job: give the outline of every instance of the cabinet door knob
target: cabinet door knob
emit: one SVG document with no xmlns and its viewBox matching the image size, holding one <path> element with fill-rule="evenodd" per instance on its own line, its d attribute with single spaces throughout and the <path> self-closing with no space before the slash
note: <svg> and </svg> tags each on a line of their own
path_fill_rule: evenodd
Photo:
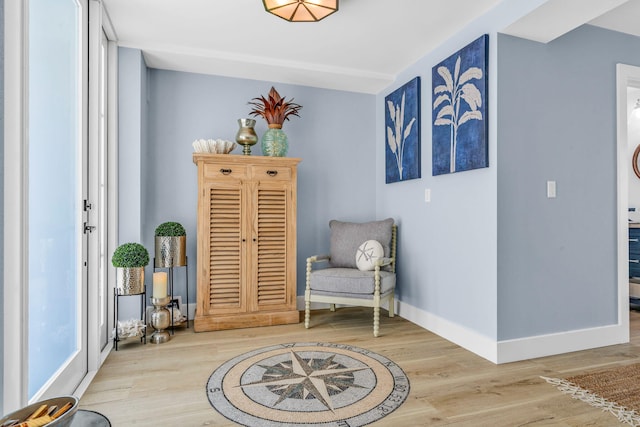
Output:
<svg viewBox="0 0 640 427">
<path fill-rule="evenodd" d="M 220 171 L 223 175 L 229 175 L 232 171 L 232 169 L 227 169 L 221 168 Z"/>
<path fill-rule="evenodd" d="M 274 170 L 269 170 L 265 173 L 268 173 L 266 174 L 272 177 L 276 176 L 278 173 L 278 171 Z"/>
</svg>

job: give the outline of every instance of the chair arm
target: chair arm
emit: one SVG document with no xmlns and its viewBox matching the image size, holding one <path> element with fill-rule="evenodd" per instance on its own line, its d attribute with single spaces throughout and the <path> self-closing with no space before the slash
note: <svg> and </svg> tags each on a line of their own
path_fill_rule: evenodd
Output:
<svg viewBox="0 0 640 427">
<path fill-rule="evenodd" d="M 389 265 L 394 262 L 394 258 L 380 258 L 375 260 L 374 265 L 375 266 L 381 267 Z"/>
<path fill-rule="evenodd" d="M 389 265 L 394 262 L 394 258 L 379 258 L 374 261 L 374 298 L 379 298 L 380 294 L 381 279 L 380 275 L 381 267 Z"/>
<path fill-rule="evenodd" d="M 330 260 L 330 256 L 326 254 L 324 255 L 317 255 L 307 258 L 307 263 L 312 263 L 319 262 L 328 261 Z"/>
<path fill-rule="evenodd" d="M 312 264 L 317 262 L 321 262 L 330 260 L 330 255 L 316 255 L 306 258 L 306 281 L 305 300 L 308 301 L 308 294 L 310 291 L 310 277 L 312 269 Z"/>
</svg>

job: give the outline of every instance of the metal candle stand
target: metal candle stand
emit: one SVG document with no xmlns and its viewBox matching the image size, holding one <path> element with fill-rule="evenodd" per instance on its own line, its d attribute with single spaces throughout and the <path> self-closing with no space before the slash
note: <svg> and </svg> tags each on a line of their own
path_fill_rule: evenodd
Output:
<svg viewBox="0 0 640 427">
<path fill-rule="evenodd" d="M 168 292 L 170 299 L 166 304 L 172 303 L 174 296 L 174 285 L 173 287 L 174 279 L 174 267 L 160 267 L 156 265 L 156 260 L 154 256 L 154 267 L 153 271 L 156 272 L 156 270 L 164 268 L 168 269 L 168 284 Z M 188 303 L 189 299 L 188 282 L 188 257 L 185 256 L 185 265 L 176 267 L 185 267 L 185 284 L 186 302 L 183 301 L 183 305 L 187 309 L 181 309 L 181 313 L 186 316 L 186 327 L 189 328 L 189 324 Z M 171 334 L 175 334 L 174 327 L 174 304 L 171 304 L 170 312 L 171 310 L 170 322 Z"/>
<path fill-rule="evenodd" d="M 170 324 L 169 317 L 172 315 L 166 307 L 170 300 L 168 296 L 163 298 L 150 298 L 152 305 L 153 303 L 154 308 L 150 316 L 151 325 L 155 330 L 150 338 L 150 342 L 154 344 L 160 344 L 169 341 L 170 337 L 169 333 L 165 330 Z"/>
</svg>

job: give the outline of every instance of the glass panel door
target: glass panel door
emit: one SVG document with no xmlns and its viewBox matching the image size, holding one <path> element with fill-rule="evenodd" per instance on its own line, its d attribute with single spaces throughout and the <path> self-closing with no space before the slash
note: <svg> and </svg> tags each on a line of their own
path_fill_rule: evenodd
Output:
<svg viewBox="0 0 640 427">
<path fill-rule="evenodd" d="M 87 372 L 86 333 L 86 240 L 83 224 L 86 220 L 83 203 L 86 186 L 86 58 L 86 41 L 87 13 L 86 0 L 29 0 L 28 85 L 28 272 L 28 399 L 33 400 L 74 390 Z"/>
</svg>

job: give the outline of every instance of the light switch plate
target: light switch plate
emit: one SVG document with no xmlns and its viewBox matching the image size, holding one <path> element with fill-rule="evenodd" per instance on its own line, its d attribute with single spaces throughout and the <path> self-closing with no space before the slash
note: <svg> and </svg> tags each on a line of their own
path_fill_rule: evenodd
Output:
<svg viewBox="0 0 640 427">
<path fill-rule="evenodd" d="M 431 190 L 427 188 L 426 190 L 425 188 L 425 202 L 428 203 L 431 201 Z"/>
<path fill-rule="evenodd" d="M 547 197 L 550 198 L 556 198 L 556 181 L 547 181 Z"/>
</svg>

